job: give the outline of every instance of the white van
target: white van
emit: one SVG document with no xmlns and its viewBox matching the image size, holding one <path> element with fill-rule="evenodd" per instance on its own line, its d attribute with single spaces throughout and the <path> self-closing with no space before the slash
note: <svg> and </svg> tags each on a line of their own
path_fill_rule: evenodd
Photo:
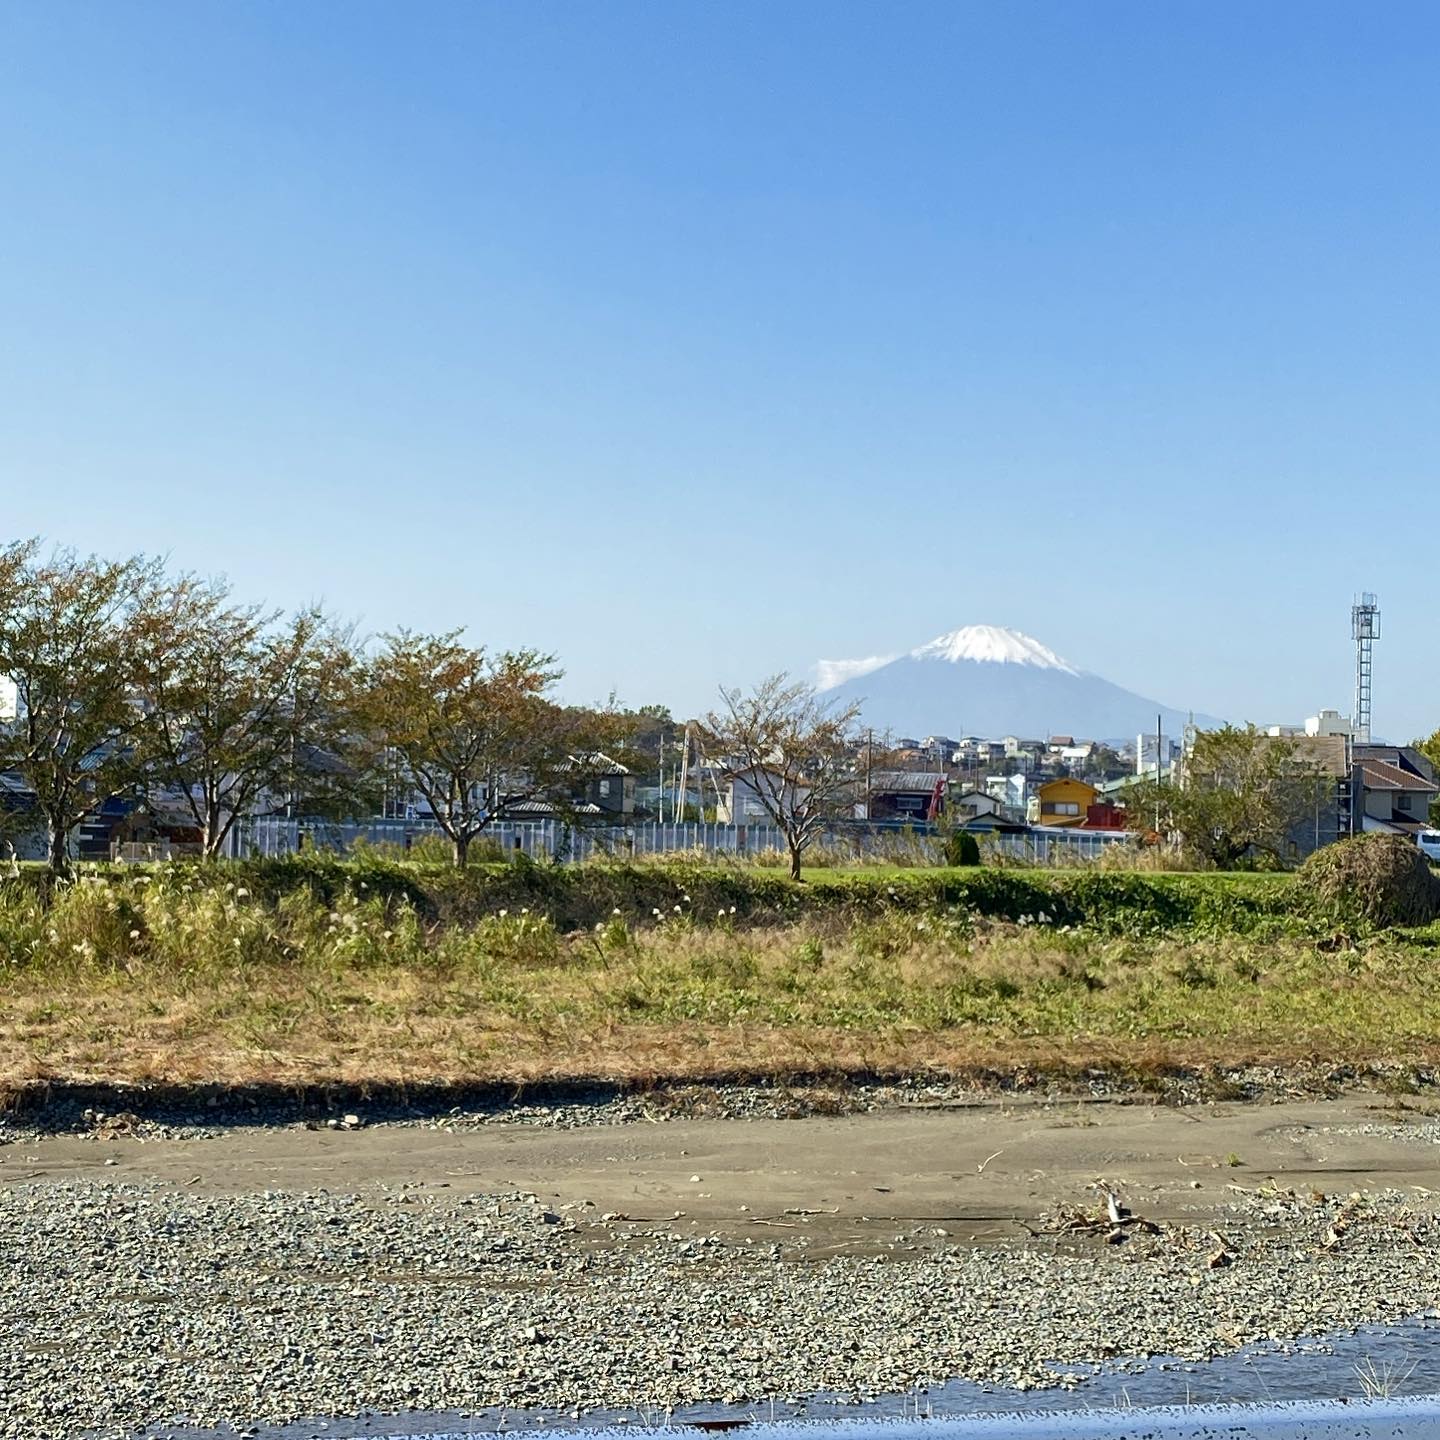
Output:
<svg viewBox="0 0 1440 1440">
<path fill-rule="evenodd" d="M 1417 832 L 1416 841 L 1419 848 L 1432 862 L 1440 863 L 1440 830 L 1428 829 Z"/>
</svg>

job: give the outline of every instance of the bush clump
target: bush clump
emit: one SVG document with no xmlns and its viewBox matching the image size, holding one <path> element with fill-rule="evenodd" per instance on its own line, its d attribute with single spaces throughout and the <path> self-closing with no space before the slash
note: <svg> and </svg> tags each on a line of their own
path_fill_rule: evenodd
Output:
<svg viewBox="0 0 1440 1440">
<path fill-rule="evenodd" d="M 1429 924 L 1440 917 L 1440 882 L 1415 844 L 1402 835 L 1374 833 L 1346 839 L 1316 852 L 1305 861 L 1298 874 L 1298 886 L 1314 906 L 1328 913 L 1381 926 Z"/>
<path fill-rule="evenodd" d="M 945 863 L 952 867 L 977 866 L 981 864 L 981 856 L 978 841 L 973 834 L 963 831 L 957 831 L 946 838 L 944 845 Z"/>
</svg>

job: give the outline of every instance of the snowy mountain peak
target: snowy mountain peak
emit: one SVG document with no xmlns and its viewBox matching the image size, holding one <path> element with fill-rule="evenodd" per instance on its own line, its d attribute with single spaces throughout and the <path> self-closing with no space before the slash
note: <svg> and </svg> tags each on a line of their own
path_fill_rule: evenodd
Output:
<svg viewBox="0 0 1440 1440">
<path fill-rule="evenodd" d="M 855 660 L 821 662 L 818 668 L 819 688 L 861 705 L 865 727 L 902 735 L 945 734 L 987 737 L 1072 735 L 1118 743 L 1155 729 L 1157 715 L 1166 733 L 1178 734 L 1187 722 L 1187 712 L 1161 704 L 1076 667 L 1032 637 L 1011 628 L 973 624 L 951 631 L 913 650 Z M 1220 723 L 1198 715 L 1193 717 L 1201 726 Z"/>
<path fill-rule="evenodd" d="M 1017 630 L 991 625 L 970 625 L 951 631 L 910 652 L 914 659 L 938 659 L 952 662 L 971 661 L 1017 664 L 1062 671 L 1075 676 L 1080 672 L 1041 642 Z"/>
</svg>

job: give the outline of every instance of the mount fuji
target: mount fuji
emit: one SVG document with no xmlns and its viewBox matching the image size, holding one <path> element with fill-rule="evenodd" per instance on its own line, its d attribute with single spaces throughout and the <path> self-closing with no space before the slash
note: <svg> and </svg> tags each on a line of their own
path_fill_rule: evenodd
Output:
<svg viewBox="0 0 1440 1440">
<path fill-rule="evenodd" d="M 1039 641 L 1016 630 L 991 625 L 971 625 L 954 630 L 908 652 L 856 660 L 819 661 L 817 688 L 841 704 L 863 700 L 863 724 L 906 734 L 944 733 L 955 736 L 1046 738 L 1056 732 L 1096 740 L 1133 740 L 1138 733 L 1154 733 L 1158 715 L 1166 735 L 1178 735 L 1191 716 L 1185 711 L 1143 697 L 1074 666 Z M 1210 716 L 1194 715 L 1195 723 L 1205 727 L 1222 723 Z"/>
</svg>

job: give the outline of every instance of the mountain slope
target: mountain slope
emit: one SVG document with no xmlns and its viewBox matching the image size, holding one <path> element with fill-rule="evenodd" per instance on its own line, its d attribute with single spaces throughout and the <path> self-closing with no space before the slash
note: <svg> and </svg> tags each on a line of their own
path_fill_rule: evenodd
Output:
<svg viewBox="0 0 1440 1440">
<path fill-rule="evenodd" d="M 1158 716 L 1166 735 L 1178 736 L 1189 717 L 1187 712 L 1148 699 L 1073 666 L 1034 638 L 1002 626 L 964 626 L 904 654 L 849 661 L 822 661 L 819 665 L 819 688 L 838 701 L 863 700 L 862 722 L 867 726 L 907 735 L 941 734 L 1043 738 L 1059 733 L 1090 739 L 1133 740 L 1137 734 L 1154 732 Z M 1211 716 L 1196 715 L 1199 725 L 1220 724 Z"/>
</svg>

